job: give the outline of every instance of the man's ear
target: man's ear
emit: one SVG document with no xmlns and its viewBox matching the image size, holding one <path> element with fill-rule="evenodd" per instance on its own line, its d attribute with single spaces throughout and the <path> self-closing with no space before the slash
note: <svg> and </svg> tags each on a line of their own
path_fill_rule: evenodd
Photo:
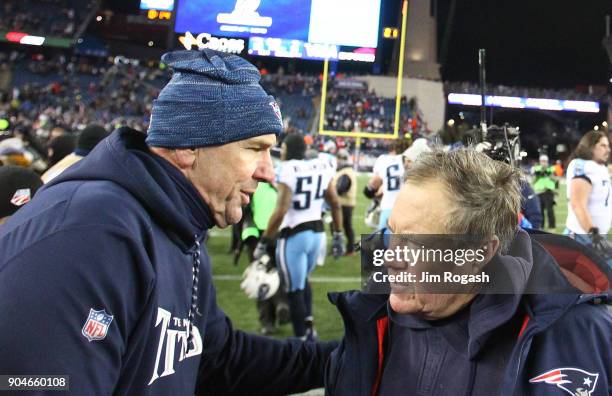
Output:
<svg viewBox="0 0 612 396">
<path fill-rule="evenodd" d="M 484 259 L 480 261 L 476 260 L 474 267 L 475 274 L 476 273 L 482 270 L 492 259 L 498 250 L 500 246 L 500 242 L 498 236 L 494 235 L 482 245 L 479 249 L 482 250 L 482 256 L 484 256 Z"/>
<path fill-rule="evenodd" d="M 191 170 L 196 162 L 197 156 L 197 149 L 171 149 L 155 147 L 150 147 L 150 150 L 161 157 L 165 159 L 171 163 L 182 171 Z"/>
<path fill-rule="evenodd" d="M 197 150 L 192 148 L 187 149 L 177 149 L 173 150 L 173 155 L 176 165 L 182 170 L 189 170 L 193 169 L 197 159 Z"/>
</svg>

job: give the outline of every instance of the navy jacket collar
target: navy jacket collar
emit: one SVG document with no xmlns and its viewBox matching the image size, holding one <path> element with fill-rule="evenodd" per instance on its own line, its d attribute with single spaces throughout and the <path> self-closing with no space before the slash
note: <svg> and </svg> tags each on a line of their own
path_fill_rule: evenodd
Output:
<svg viewBox="0 0 612 396">
<path fill-rule="evenodd" d="M 128 128 L 120 128 L 99 144 L 82 160 L 53 180 L 49 186 L 70 180 L 105 180 L 113 182 L 125 189 L 139 200 L 158 224 L 162 225 L 170 237 L 186 251 L 193 247 L 196 238 L 201 239 L 209 228 L 214 226 L 210 210 L 187 180 L 180 172 L 152 153 L 145 142 L 146 134 Z M 134 177 L 136 174 L 145 176 Z"/>
</svg>

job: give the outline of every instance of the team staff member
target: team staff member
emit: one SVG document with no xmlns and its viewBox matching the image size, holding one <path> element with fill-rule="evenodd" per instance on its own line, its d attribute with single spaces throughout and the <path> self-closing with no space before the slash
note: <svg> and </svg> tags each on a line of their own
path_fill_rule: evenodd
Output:
<svg viewBox="0 0 612 396">
<path fill-rule="evenodd" d="M 273 340 L 233 330 L 231 323 L 216 302 L 210 259 L 202 242 L 211 226 L 225 227 L 238 222 L 259 181 L 273 181 L 273 170 L 269 151 L 283 127 L 277 103 L 260 88 L 258 69 L 237 56 L 207 50 L 172 52 L 161 59 L 176 72 L 154 103 L 148 136 L 123 127 L 102 142 L 85 158 L 52 181 L 0 229 L 0 372 L 4 375 L 60 374 L 70 376 L 68 395 L 280 395 L 322 386 L 324 364 L 333 344 Z"/>
<path fill-rule="evenodd" d="M 542 218 L 542 227 L 544 227 L 544 216 L 548 217 L 548 227 L 553 230 L 556 226 L 554 209 L 555 201 L 555 191 L 557 187 L 557 182 L 554 178 L 555 171 L 553 167 L 549 165 L 549 159 L 547 155 L 544 154 L 539 156 L 539 163 L 533 167 L 532 172 L 534 176 L 533 189 L 538 196 L 540 203 Z"/>
<path fill-rule="evenodd" d="M 610 176 L 606 165 L 610 154 L 610 147 L 608 138 L 606 133 L 602 131 L 590 131 L 582 137 L 574 153 L 575 158 L 569 163 L 566 174 L 567 178 L 568 213 L 565 233 L 571 235 L 584 242 L 596 242 L 600 239 L 606 237 L 612 221 L 612 209 L 610 180 Z"/>
</svg>

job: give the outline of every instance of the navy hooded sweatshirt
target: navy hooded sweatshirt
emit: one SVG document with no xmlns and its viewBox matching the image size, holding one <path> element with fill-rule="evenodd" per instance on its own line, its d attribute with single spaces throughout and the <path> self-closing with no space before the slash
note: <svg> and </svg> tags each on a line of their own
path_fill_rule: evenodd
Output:
<svg viewBox="0 0 612 396">
<path fill-rule="evenodd" d="M 569 238 L 555 235 L 528 235 L 522 230 L 514 240 L 507 255 L 496 255 L 493 262 L 508 273 L 516 293 L 503 295 L 481 294 L 467 307 L 450 318 L 430 323 L 412 315 L 397 315 L 388 309 L 388 295 L 363 293 L 355 291 L 329 295 L 343 317 L 346 332 L 339 348 L 333 352 L 326 369 L 326 394 L 336 396 L 386 396 L 390 395 L 473 396 L 556 396 L 567 395 L 607 396 L 612 394 L 612 316 L 603 302 L 609 301 L 612 272 L 605 262 L 591 255 L 585 248 Z M 544 289 L 557 291 L 553 293 L 541 293 Z"/>
<path fill-rule="evenodd" d="M 336 343 L 303 343 L 297 340 L 278 341 L 233 330 L 230 321 L 217 305 L 211 273 L 211 263 L 204 247 L 198 248 L 213 223 L 211 214 L 188 181 L 168 163 L 150 153 L 144 142 L 144 134 L 123 127 L 100 144 L 84 159 L 39 191 L 34 199 L 0 227 L 0 374 L 69 375 L 69 395 L 278 395 L 305 390 L 323 385 L 323 366 Z M 189 321 L 189 310 L 195 301 L 193 327 Z"/>
</svg>

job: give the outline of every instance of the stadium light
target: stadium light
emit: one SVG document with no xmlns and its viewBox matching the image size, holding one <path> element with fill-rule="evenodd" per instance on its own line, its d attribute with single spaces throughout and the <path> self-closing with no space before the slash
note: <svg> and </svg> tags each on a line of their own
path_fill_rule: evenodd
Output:
<svg viewBox="0 0 612 396">
<path fill-rule="evenodd" d="M 6 41 L 27 45 L 42 46 L 46 38 L 41 36 L 36 36 L 30 35 L 26 33 L 20 32 L 8 32 L 5 36 Z"/>
<path fill-rule="evenodd" d="M 396 86 L 396 97 L 394 121 L 394 125 L 393 132 L 383 132 L 379 133 L 367 132 L 356 132 L 325 130 L 324 127 L 325 111 L 327 92 L 327 84 L 329 69 L 329 59 L 324 60 L 321 94 L 321 99 L 319 123 L 319 128 L 318 132 L 320 135 L 350 137 L 357 138 L 358 144 L 361 138 L 388 139 L 397 139 L 399 135 L 401 97 L 403 78 L 404 57 L 405 49 L 406 27 L 408 8 L 408 0 L 404 0 L 402 6 L 402 19 L 400 41 L 400 50 L 398 66 L 398 78 Z"/>
<path fill-rule="evenodd" d="M 531 98 L 519 97 L 497 96 L 486 95 L 485 100 L 486 106 L 493 107 L 546 110 L 559 111 L 570 111 L 596 113 L 600 113 L 600 106 L 598 102 L 590 101 L 565 100 L 555 99 Z M 449 93 L 448 98 L 448 103 L 472 106 L 481 106 L 482 100 L 480 95 L 474 94 Z"/>
</svg>

